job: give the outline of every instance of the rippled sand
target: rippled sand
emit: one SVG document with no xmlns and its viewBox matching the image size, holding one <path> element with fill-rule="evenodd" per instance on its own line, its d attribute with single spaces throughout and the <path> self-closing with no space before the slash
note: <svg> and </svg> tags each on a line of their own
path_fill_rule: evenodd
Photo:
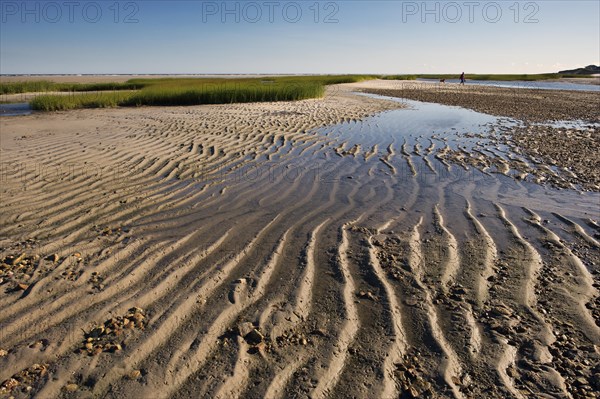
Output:
<svg viewBox="0 0 600 399">
<path fill-rule="evenodd" d="M 3 261 L 0 301 L 0 378 L 15 397 L 254 397 L 532 397 L 591 397 L 597 389 L 600 338 L 598 296 L 600 258 L 598 193 L 556 189 L 518 178 L 501 167 L 478 168 L 443 157 L 449 151 L 472 153 L 485 147 L 499 122 L 496 117 L 442 107 L 417 109 L 412 104 L 352 95 L 353 85 L 332 87 L 325 99 L 288 103 L 73 111 L 0 119 L 2 166 L 0 235 Z M 488 149 L 502 158 L 527 156 L 490 141 Z"/>
</svg>

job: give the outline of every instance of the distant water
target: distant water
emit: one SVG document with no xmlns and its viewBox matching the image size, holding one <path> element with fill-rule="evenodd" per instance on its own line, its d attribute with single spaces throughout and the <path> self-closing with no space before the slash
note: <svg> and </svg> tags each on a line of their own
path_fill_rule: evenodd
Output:
<svg viewBox="0 0 600 399">
<path fill-rule="evenodd" d="M 27 115 L 33 112 L 29 104 L 30 103 L 14 103 L 10 104 L 0 104 L 0 116 L 12 116 Z"/>
<path fill-rule="evenodd" d="M 467 84 L 501 87 L 533 89 L 554 90 L 566 90 L 589 91 L 600 91 L 600 85 L 580 84 L 567 82 L 531 81 L 493 81 L 467 80 Z M 418 79 L 416 80 L 427 82 L 439 82 L 439 80 L 431 79 Z M 446 81 L 446 83 L 459 83 L 460 79 L 451 79 Z"/>
</svg>

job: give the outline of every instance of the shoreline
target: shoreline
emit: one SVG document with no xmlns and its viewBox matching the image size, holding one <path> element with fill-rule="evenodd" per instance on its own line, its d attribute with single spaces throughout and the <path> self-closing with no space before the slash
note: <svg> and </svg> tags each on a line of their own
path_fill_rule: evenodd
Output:
<svg viewBox="0 0 600 399">
<path fill-rule="evenodd" d="M 581 120 L 592 123 L 600 123 L 600 115 L 597 110 L 600 109 L 600 94 L 595 92 L 559 90 L 542 90 L 518 88 L 506 88 L 478 85 L 441 85 L 432 83 L 395 81 L 390 83 L 383 81 L 377 81 L 373 84 L 354 83 L 354 87 L 359 91 L 391 97 L 406 98 L 414 100 L 462 107 L 492 115 L 517 119 L 527 122 L 540 122 L 570 120 Z"/>
<path fill-rule="evenodd" d="M 574 91 L 544 91 L 525 89 L 512 89 L 476 86 L 452 87 L 429 86 L 417 87 L 404 83 L 394 85 L 379 81 L 375 84 L 370 86 L 361 82 L 353 84 L 358 91 L 392 97 L 397 97 L 461 107 L 496 116 L 511 118 L 520 121 L 525 125 L 507 129 L 498 129 L 502 134 L 501 141 L 518 152 L 523 152 L 528 158 L 546 166 L 545 170 L 534 170 L 524 162 L 509 162 L 511 169 L 518 171 L 524 176 L 534 174 L 539 184 L 550 184 L 559 188 L 573 188 L 578 186 L 585 190 L 600 192 L 600 180 L 597 173 L 600 168 L 600 161 L 595 154 L 600 145 L 600 93 L 590 93 Z M 483 163 L 480 153 L 463 154 L 451 151 L 443 156 L 450 161 L 484 170 L 499 161 L 487 152 Z M 537 124 L 576 120 L 585 122 L 580 129 L 539 125 Z"/>
</svg>

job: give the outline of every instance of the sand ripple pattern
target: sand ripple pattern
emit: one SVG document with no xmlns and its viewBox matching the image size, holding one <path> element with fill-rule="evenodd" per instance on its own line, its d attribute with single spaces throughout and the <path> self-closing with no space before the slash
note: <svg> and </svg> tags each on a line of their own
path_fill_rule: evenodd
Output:
<svg viewBox="0 0 600 399">
<path fill-rule="evenodd" d="M 0 383 L 38 364 L 48 368 L 46 374 L 33 377 L 32 389 L 17 396 L 68 397 L 74 389 L 80 397 L 346 398 L 449 397 L 587 397 L 597 389 L 600 336 L 598 215 L 568 206 L 568 192 L 539 199 L 534 184 L 523 185 L 495 172 L 478 179 L 448 177 L 458 169 L 435 155 L 434 149 L 448 150 L 448 144 L 435 135 L 373 134 L 371 114 L 396 108 L 399 104 L 349 94 L 341 87 L 332 87 L 326 99 L 287 103 L 79 111 L 2 120 L 2 190 L 0 236 L 3 267 L 0 300 Z M 125 314 L 135 306 L 146 314 L 145 325 L 116 336 L 121 349 L 90 355 L 78 352 L 93 327 Z M 354 134 L 343 136 L 340 125 Z"/>
</svg>

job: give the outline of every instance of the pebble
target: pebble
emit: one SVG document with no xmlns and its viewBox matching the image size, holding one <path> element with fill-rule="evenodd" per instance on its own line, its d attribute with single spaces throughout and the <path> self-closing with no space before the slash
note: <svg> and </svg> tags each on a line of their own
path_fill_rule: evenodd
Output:
<svg viewBox="0 0 600 399">
<path fill-rule="evenodd" d="M 404 303 L 409 306 L 416 306 L 418 303 L 419 302 L 417 298 L 415 297 L 410 297 L 406 299 L 405 299 Z"/>
<path fill-rule="evenodd" d="M 132 380 L 136 380 L 140 378 L 142 374 L 140 370 L 133 370 L 127 375 L 128 379 Z"/>
<path fill-rule="evenodd" d="M 64 386 L 64 390 L 68 392 L 74 392 L 78 390 L 78 385 L 73 383 L 71 383 Z"/>
<path fill-rule="evenodd" d="M 58 262 L 58 261 L 60 258 L 58 254 L 54 254 L 47 256 L 45 259 L 54 263 Z"/>
<path fill-rule="evenodd" d="M 112 318 L 106 321 L 102 325 L 94 327 L 90 332 L 85 334 L 82 346 L 76 351 L 79 353 L 86 353 L 91 356 L 96 356 L 103 352 L 107 352 L 114 353 L 122 350 L 123 336 L 127 331 L 129 333 L 136 328 L 141 329 L 145 329 L 145 315 L 142 309 L 133 307 L 126 315 L 121 317 Z"/>
<path fill-rule="evenodd" d="M 250 344 L 253 345 L 257 345 L 263 341 L 264 337 L 262 333 L 255 328 L 243 338 Z"/>
</svg>

